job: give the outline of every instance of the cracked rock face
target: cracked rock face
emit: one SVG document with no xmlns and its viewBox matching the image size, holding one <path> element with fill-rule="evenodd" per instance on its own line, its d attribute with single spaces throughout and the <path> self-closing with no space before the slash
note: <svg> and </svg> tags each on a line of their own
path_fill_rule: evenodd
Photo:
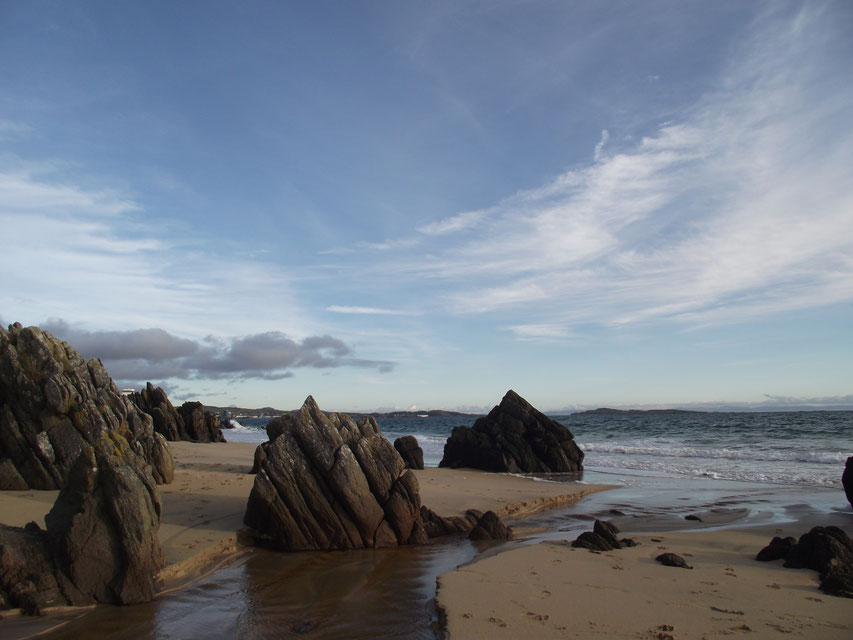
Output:
<svg viewBox="0 0 853 640">
<path fill-rule="evenodd" d="M 472 427 L 455 427 L 445 445 L 443 458 L 438 466 L 455 468 L 466 467 L 495 472 L 530 473 L 581 472 L 584 454 L 574 442 L 573 435 L 566 427 L 542 414 L 515 392 L 510 389 L 499 404 L 486 416 L 478 419 Z"/>
<path fill-rule="evenodd" d="M 218 416 L 211 412 L 205 410 L 200 402 L 186 402 L 179 408 L 174 407 L 161 387 L 154 387 L 149 381 L 144 389 L 130 395 L 131 401 L 142 411 L 152 417 L 154 430 L 169 441 L 216 442 L 225 442 Z"/>
<path fill-rule="evenodd" d="M 271 441 L 260 446 L 261 455 L 256 455 L 257 473 L 243 522 L 256 531 L 260 542 L 282 550 L 334 550 L 386 547 L 425 542 L 427 538 L 422 524 L 419 489 L 416 477 L 405 466 L 398 452 L 381 434 L 375 420 L 365 417 L 357 423 L 344 414 L 324 414 L 310 395 L 298 412 L 272 420 L 266 429 Z"/>
<path fill-rule="evenodd" d="M 152 418 L 140 410 L 118 390 L 99 360 L 86 361 L 66 343 L 37 328 L 14 324 L 6 331 L 0 327 L 0 490 L 62 489 L 74 464 L 87 445 L 92 445 L 109 433 L 119 436 L 127 442 L 131 450 L 150 466 L 150 473 L 158 484 L 172 482 L 175 465 L 164 438 L 154 432 Z"/>
</svg>

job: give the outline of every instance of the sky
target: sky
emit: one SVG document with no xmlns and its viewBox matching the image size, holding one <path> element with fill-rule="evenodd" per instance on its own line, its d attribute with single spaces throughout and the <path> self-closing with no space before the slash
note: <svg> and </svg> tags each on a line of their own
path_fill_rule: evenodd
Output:
<svg viewBox="0 0 853 640">
<path fill-rule="evenodd" d="M 119 387 L 164 386 L 173 401 L 195 399 L 216 406 L 297 408 L 309 393 L 329 410 L 448 409 L 487 411 L 511 388 L 545 411 L 599 407 L 853 407 L 853 2 L 574 1 L 292 2 L 0 0 L 0 322 L 40 326 L 104 363 Z"/>
</svg>

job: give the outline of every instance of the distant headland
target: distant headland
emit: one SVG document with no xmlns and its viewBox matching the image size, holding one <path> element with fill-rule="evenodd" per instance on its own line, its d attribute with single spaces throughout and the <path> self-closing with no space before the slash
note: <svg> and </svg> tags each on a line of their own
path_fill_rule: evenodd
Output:
<svg viewBox="0 0 853 640">
<path fill-rule="evenodd" d="M 415 411 L 365 412 L 350 411 L 344 412 L 355 418 L 369 416 L 376 418 L 435 417 L 466 417 L 479 416 L 483 414 L 465 413 L 439 409 Z M 271 418 L 291 413 L 291 410 L 283 410 L 267 407 L 253 409 L 232 406 L 224 407 L 205 405 L 206 410 L 221 414 L 225 412 L 229 415 L 238 418 Z"/>
<path fill-rule="evenodd" d="M 677 409 L 652 409 L 648 410 L 632 409 L 625 410 L 609 408 L 599 408 L 575 413 L 572 415 L 600 415 L 623 414 L 692 414 L 709 413 L 705 411 Z"/>
</svg>

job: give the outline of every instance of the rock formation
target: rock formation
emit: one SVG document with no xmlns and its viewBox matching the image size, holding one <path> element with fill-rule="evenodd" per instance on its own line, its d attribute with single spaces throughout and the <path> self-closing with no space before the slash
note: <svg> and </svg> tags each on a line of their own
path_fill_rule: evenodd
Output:
<svg viewBox="0 0 853 640">
<path fill-rule="evenodd" d="M 853 456 L 847 458 L 844 470 L 842 474 L 842 484 L 848 501 L 853 507 Z"/>
<path fill-rule="evenodd" d="M 465 516 L 458 516 L 444 517 L 436 514 L 426 506 L 421 506 L 421 517 L 425 531 L 428 537 L 432 538 L 469 533 L 479 521 L 483 514 L 480 510 L 470 509 L 466 511 Z"/>
<path fill-rule="evenodd" d="M 574 442 L 572 433 L 564 426 L 542 414 L 516 393 L 510 389 L 499 404 L 486 416 L 478 419 L 472 427 L 455 427 L 444 448 L 444 455 L 439 467 L 467 467 L 496 472 L 525 473 L 550 472 L 578 472 L 582 470 L 583 453 Z"/>
<path fill-rule="evenodd" d="M 184 430 L 182 439 L 198 442 L 226 442 L 221 430 L 219 418 L 214 412 L 205 411 L 201 402 L 186 402 L 177 410 L 183 420 Z"/>
<path fill-rule="evenodd" d="M 767 561 L 784 558 L 784 566 L 791 568 L 807 568 L 819 572 L 821 581 L 818 588 L 831 595 L 853 598 L 853 542 L 842 529 L 834 526 L 823 527 L 819 526 L 802 535 L 795 544 L 792 537 L 783 539 L 774 537 L 770 544 L 758 553 L 756 560 Z"/>
<path fill-rule="evenodd" d="M 139 409 L 152 417 L 154 429 L 169 441 L 224 442 L 219 419 L 214 413 L 205 410 L 200 402 L 186 402 L 176 410 L 161 387 L 154 387 L 149 381 L 144 390 L 130 394 L 130 399 Z"/>
<path fill-rule="evenodd" d="M 418 482 L 413 472 L 406 469 L 397 451 L 381 434 L 374 418 L 364 418 L 355 423 L 349 416 L 333 413 L 325 416 L 310 395 L 298 412 L 274 419 L 266 426 L 270 441 L 261 445 L 263 456 L 256 456 L 258 468 L 243 522 L 256 531 L 258 541 L 282 550 L 291 550 L 375 548 L 425 542 L 427 538 L 422 523 Z"/>
<path fill-rule="evenodd" d="M 415 437 L 411 435 L 406 435 L 398 438 L 394 442 L 394 447 L 399 453 L 408 469 L 424 470 L 423 451 Z"/>
<path fill-rule="evenodd" d="M 32 522 L 24 528 L 0 525 L 0 608 L 19 607 L 26 613 L 37 614 L 45 607 L 61 605 L 80 605 L 95 602 L 126 604 L 150 601 L 155 595 L 154 575 L 162 567 L 163 559 L 157 537 L 161 507 L 150 465 L 135 452 L 131 444 L 116 430 L 105 430 L 91 443 L 82 443 L 80 453 L 71 468 L 59 497 L 46 518 L 46 532 Z"/>
<path fill-rule="evenodd" d="M 126 441 L 130 450 L 150 464 L 152 477 L 159 483 L 171 482 L 174 471 L 173 459 L 164 439 L 154 431 L 151 417 L 140 410 L 117 389 L 99 359 L 86 361 L 66 343 L 35 327 L 25 328 L 15 323 L 7 331 L 0 328 L 0 489 L 59 489 L 63 487 L 76 461 L 87 445 L 93 445 L 106 437 Z"/>
<path fill-rule="evenodd" d="M 488 510 L 478 520 L 476 524 L 469 534 L 470 540 L 508 540 L 514 537 L 511 528 L 507 526 L 502 522 L 494 511 Z"/>
<path fill-rule="evenodd" d="M 572 546 L 578 548 L 585 548 L 591 551 L 601 552 L 608 551 L 625 547 L 632 547 L 636 545 L 634 540 L 626 538 L 620 540 L 617 536 L 619 529 L 609 521 L 595 520 L 593 531 L 581 533 L 573 542 Z"/>
<path fill-rule="evenodd" d="M 668 552 L 658 555 L 655 560 L 666 566 L 688 569 L 693 569 L 693 567 L 687 564 L 683 557 L 673 553 Z"/>
</svg>

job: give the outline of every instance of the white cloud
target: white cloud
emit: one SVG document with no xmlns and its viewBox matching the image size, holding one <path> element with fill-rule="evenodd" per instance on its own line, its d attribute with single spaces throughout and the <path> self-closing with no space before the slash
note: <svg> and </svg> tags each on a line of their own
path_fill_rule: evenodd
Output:
<svg viewBox="0 0 853 640">
<path fill-rule="evenodd" d="M 367 315 L 389 315 L 404 316 L 417 315 L 413 312 L 398 310 L 359 306 L 351 306 L 331 305 L 326 307 L 326 311 L 342 314 Z"/>
<path fill-rule="evenodd" d="M 607 129 L 603 129 L 601 133 L 601 137 L 599 141 L 595 146 L 593 159 L 596 163 L 601 160 L 603 150 L 609 138 L 609 132 Z"/>
<path fill-rule="evenodd" d="M 529 339 L 539 328 L 562 327 L 585 322 L 610 324 L 676 320 L 695 325 L 711 322 L 734 322 L 792 309 L 820 306 L 853 299 L 853 150 L 853 80 L 837 55 L 846 35 L 819 7 L 806 6 L 794 17 L 771 12 L 755 22 L 755 31 L 731 57 L 714 90 L 637 143 L 602 153 L 610 135 L 604 130 L 592 164 L 574 168 L 539 188 L 515 194 L 482 215 L 462 214 L 427 227 L 431 233 L 449 232 L 477 226 L 477 237 L 439 248 L 395 268 L 396 272 L 443 279 L 453 309 L 466 313 L 510 310 L 520 318 L 516 334 Z"/>
<path fill-rule="evenodd" d="M 472 211 L 459 214 L 455 216 L 421 226 L 416 230 L 420 233 L 427 235 L 441 235 L 453 233 L 472 228 L 483 219 L 486 213 L 482 211 Z"/>
</svg>

